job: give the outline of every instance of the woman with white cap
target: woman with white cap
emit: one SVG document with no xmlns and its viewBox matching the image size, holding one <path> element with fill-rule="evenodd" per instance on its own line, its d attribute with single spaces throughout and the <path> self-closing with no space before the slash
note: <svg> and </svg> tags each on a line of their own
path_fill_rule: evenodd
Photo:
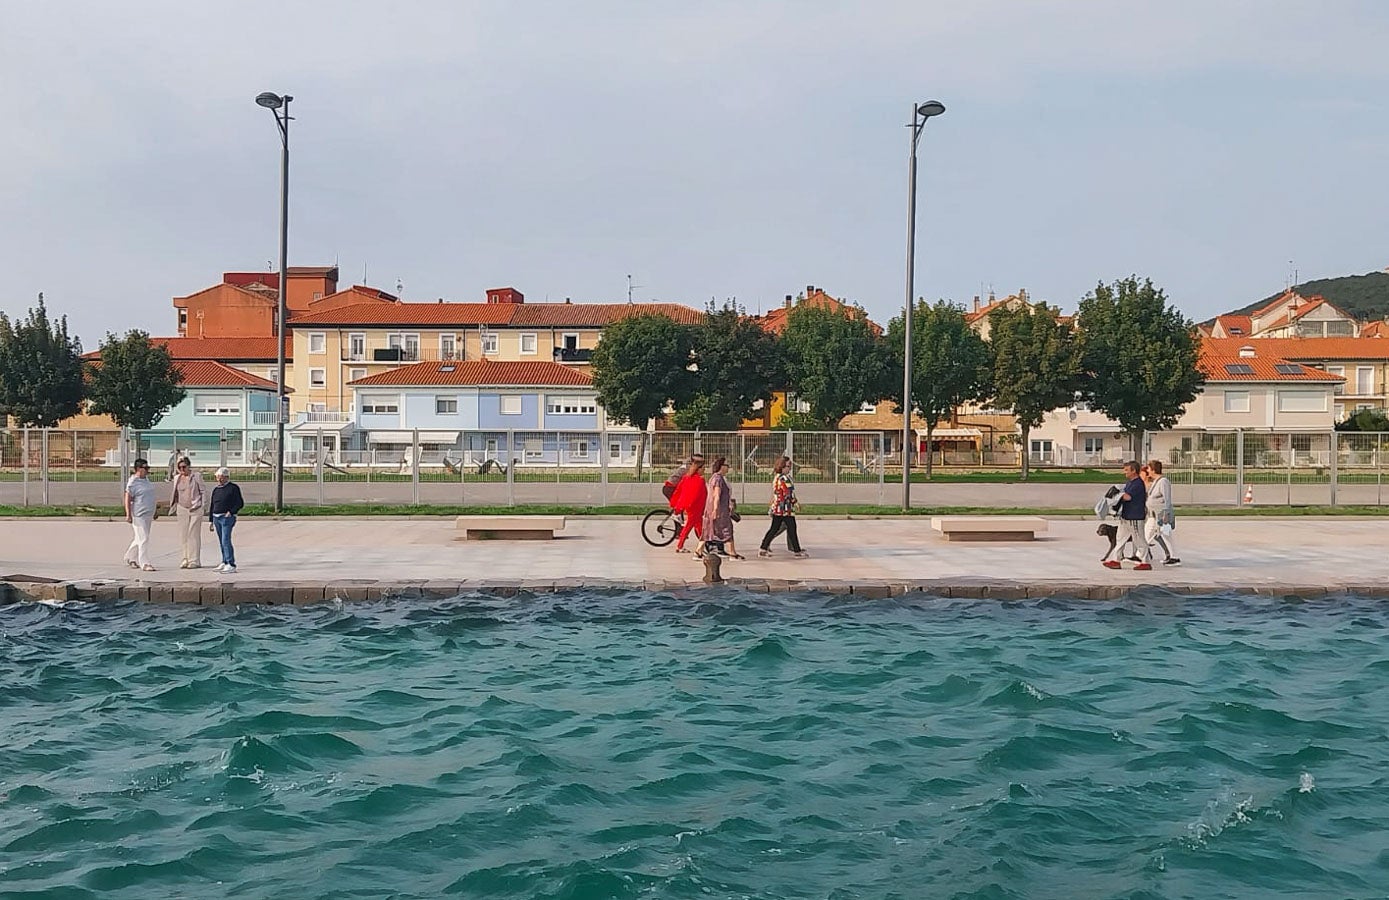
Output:
<svg viewBox="0 0 1389 900">
<path fill-rule="evenodd" d="M 237 515 L 245 504 L 239 486 L 231 482 L 229 468 L 221 467 L 216 472 L 217 485 L 212 491 L 208 505 L 210 525 L 210 530 L 216 531 L 221 549 L 222 563 L 218 568 L 219 572 L 229 574 L 237 572 L 232 539 L 232 532 L 236 522 Z"/>
</svg>

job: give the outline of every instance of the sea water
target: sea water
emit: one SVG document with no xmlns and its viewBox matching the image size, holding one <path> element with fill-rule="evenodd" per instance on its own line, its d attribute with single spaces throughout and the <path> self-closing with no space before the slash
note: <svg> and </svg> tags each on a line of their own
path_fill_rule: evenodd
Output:
<svg viewBox="0 0 1389 900">
<path fill-rule="evenodd" d="M 0 897 L 76 898 L 235 897 L 306 898 L 475 896 L 491 898 L 1368 897 L 1389 893 L 1389 614 L 1381 603 L 1349 597 L 1316 600 L 1139 596 L 1121 602 L 971 601 L 915 596 L 872 601 L 820 594 L 757 595 L 728 590 L 676 595 L 590 592 L 318 607 L 190 608 L 146 605 L 26 604 L 0 609 Z"/>
</svg>

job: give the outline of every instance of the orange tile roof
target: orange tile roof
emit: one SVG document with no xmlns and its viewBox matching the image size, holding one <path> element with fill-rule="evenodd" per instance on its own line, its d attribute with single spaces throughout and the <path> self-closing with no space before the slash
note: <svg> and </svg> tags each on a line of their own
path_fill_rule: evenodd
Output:
<svg viewBox="0 0 1389 900">
<path fill-rule="evenodd" d="M 511 320 L 515 306 L 510 304 L 466 303 L 392 303 L 371 302 L 353 304 L 319 312 L 312 312 L 293 317 L 289 323 L 291 327 L 331 326 L 432 326 L 507 325 Z"/>
<path fill-rule="evenodd" d="M 213 360 L 243 362 L 273 362 L 277 360 L 276 343 L 274 337 L 207 337 L 201 338 L 179 337 L 150 337 L 151 343 L 165 347 L 174 360 Z M 84 354 L 83 359 L 98 359 L 101 351 L 95 350 Z M 290 342 L 286 340 L 285 344 L 287 360 L 291 357 L 292 349 Z"/>
<path fill-rule="evenodd" d="M 590 386 L 593 382 L 589 375 L 572 367 L 546 361 L 508 362 L 483 360 L 453 362 L 441 361 L 428 361 L 401 367 L 350 382 L 352 386 L 366 387 L 377 386 L 542 386 Z"/>
<path fill-rule="evenodd" d="M 798 301 L 792 307 L 780 306 L 768 311 L 759 318 L 758 322 L 765 331 L 777 335 L 782 334 L 786 329 L 791 311 L 802 306 L 824 309 L 849 315 L 854 318 L 865 315 L 861 308 L 840 302 L 822 290 L 818 289 L 806 297 Z M 870 323 L 877 332 L 881 334 L 881 328 L 874 323 Z"/>
<path fill-rule="evenodd" d="M 1241 356 L 1237 353 L 1203 353 L 1199 356 L 1198 367 L 1210 382 L 1240 381 L 1261 382 L 1275 381 L 1285 382 L 1340 383 L 1344 378 L 1309 366 L 1270 356 Z M 1226 369 L 1231 365 L 1243 365 L 1253 370 L 1249 373 L 1235 374 Z M 1295 366 L 1301 371 L 1294 373 L 1277 371 L 1278 365 Z"/>
<path fill-rule="evenodd" d="M 1203 351 L 1226 354 L 1237 354 L 1241 346 L 1253 346 L 1259 355 L 1292 360 L 1305 360 L 1318 361 L 1344 359 L 1389 360 L 1389 337 L 1362 337 L 1251 338 L 1205 339 L 1202 343 Z"/>
<path fill-rule="evenodd" d="M 1389 337 L 1389 322 L 1383 321 L 1375 321 L 1366 324 L 1362 327 L 1360 337 L 1364 338 L 1369 337 L 1381 338 L 1385 337 Z"/>
<path fill-rule="evenodd" d="M 1252 318 L 1247 315 L 1228 314 L 1219 316 L 1215 320 L 1225 332 L 1227 337 L 1247 337 L 1252 331 Z"/>
<path fill-rule="evenodd" d="M 183 383 L 188 386 L 203 387 L 252 388 L 276 391 L 277 387 L 274 382 L 250 374 L 216 361 L 199 359 L 177 361 L 176 365 L 183 375 Z"/>
<path fill-rule="evenodd" d="M 703 311 L 675 303 L 649 302 L 643 303 L 529 303 L 513 305 L 515 312 L 510 324 L 515 327 L 603 327 L 632 316 L 646 314 L 663 315 L 685 325 L 703 323 L 705 315 Z"/>
</svg>

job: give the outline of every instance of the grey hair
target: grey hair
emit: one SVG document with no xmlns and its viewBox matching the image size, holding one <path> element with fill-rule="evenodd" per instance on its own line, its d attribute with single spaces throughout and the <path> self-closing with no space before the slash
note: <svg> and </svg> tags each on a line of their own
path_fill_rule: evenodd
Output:
<svg viewBox="0 0 1389 900">
<path fill-rule="evenodd" d="M 230 470 L 226 467 L 219 467 L 216 471 L 215 476 L 220 477 L 225 476 L 230 477 Z"/>
</svg>

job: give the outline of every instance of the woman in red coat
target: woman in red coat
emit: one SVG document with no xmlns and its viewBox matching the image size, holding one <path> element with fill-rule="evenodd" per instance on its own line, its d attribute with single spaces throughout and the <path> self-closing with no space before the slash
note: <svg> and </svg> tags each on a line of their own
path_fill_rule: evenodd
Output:
<svg viewBox="0 0 1389 900">
<path fill-rule="evenodd" d="M 684 547 L 688 535 L 692 529 L 697 537 L 702 543 L 703 533 L 701 525 L 707 500 L 707 486 L 703 476 L 704 460 L 697 456 L 691 459 L 690 467 L 686 474 L 678 483 L 670 501 L 672 508 L 684 514 L 684 524 L 679 535 L 676 549 L 677 553 L 688 552 Z"/>
</svg>

